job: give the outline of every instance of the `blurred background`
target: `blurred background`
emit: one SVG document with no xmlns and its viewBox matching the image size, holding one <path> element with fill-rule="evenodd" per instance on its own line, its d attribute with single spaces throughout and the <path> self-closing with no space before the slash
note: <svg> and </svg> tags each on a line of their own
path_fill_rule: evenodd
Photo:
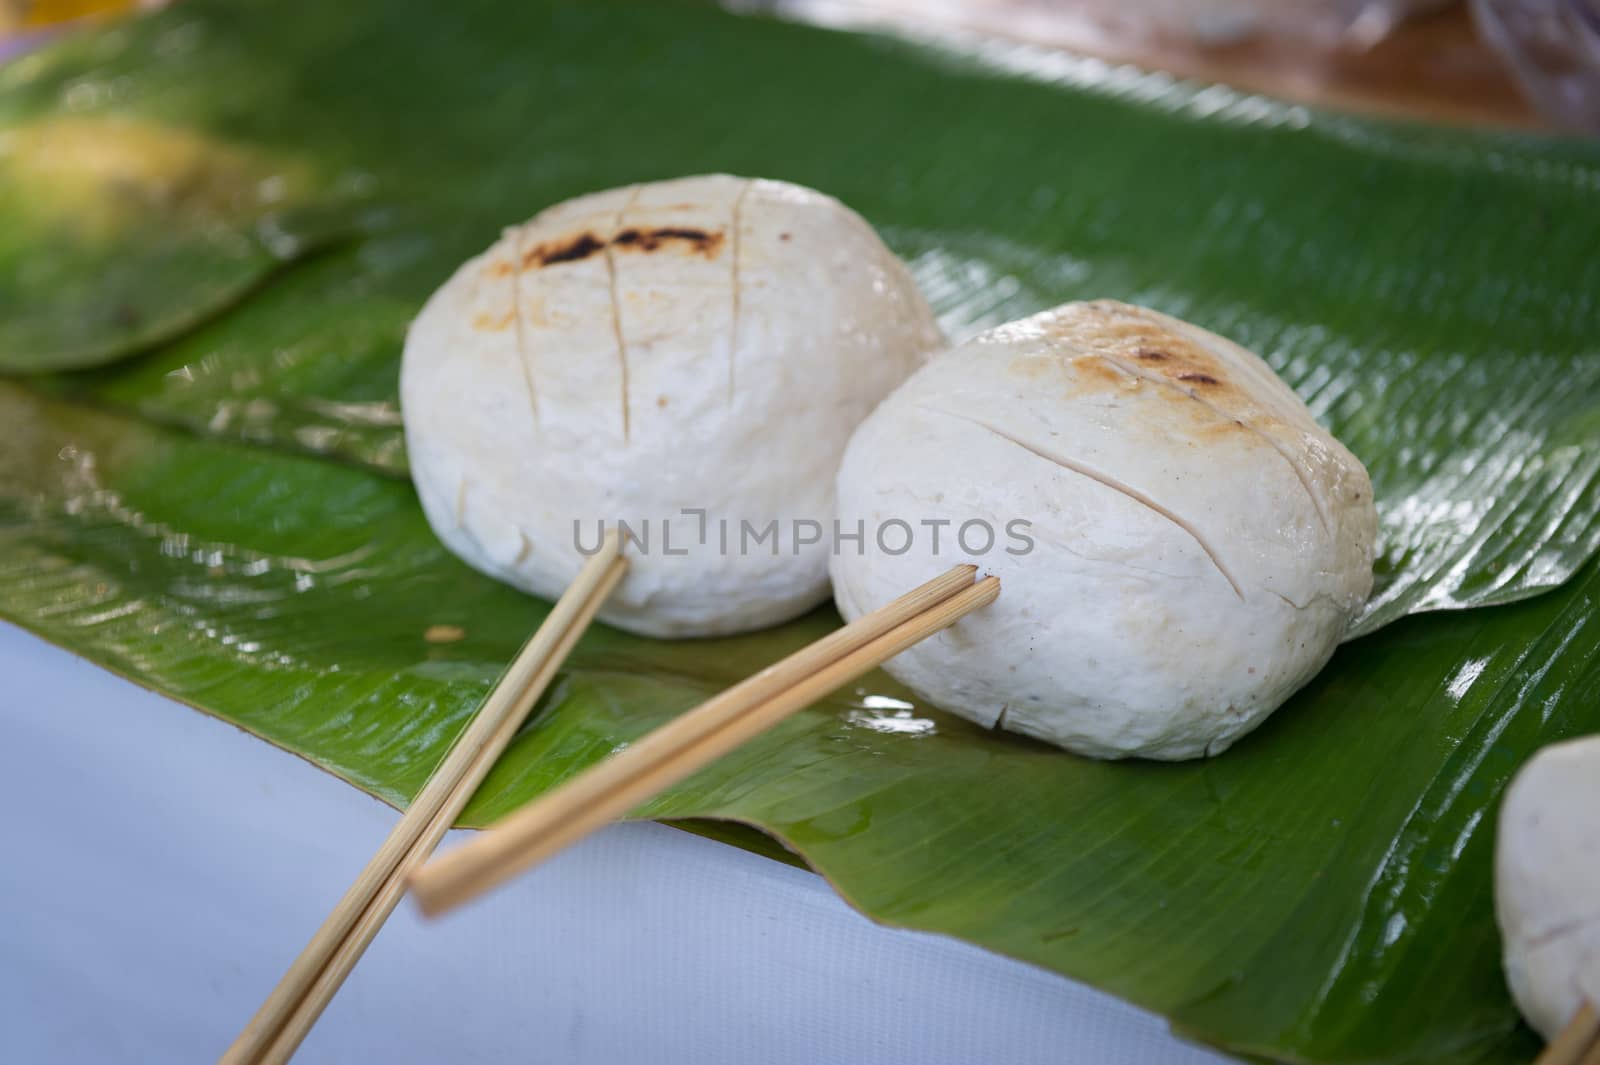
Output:
<svg viewBox="0 0 1600 1065">
<path fill-rule="evenodd" d="M 1450 122 L 1600 133 L 1600 0 L 731 0 L 731 5 L 830 25 L 889 25 L 928 32 L 980 31 L 1321 106 Z M 62 25 L 159 4 L 162 0 L 0 0 L 0 57 L 21 51 Z"/>
</svg>

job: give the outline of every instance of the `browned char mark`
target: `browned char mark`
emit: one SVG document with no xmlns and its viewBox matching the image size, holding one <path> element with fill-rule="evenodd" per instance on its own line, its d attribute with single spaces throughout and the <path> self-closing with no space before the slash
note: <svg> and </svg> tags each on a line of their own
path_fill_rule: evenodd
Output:
<svg viewBox="0 0 1600 1065">
<path fill-rule="evenodd" d="M 523 255 L 522 264 L 525 269 L 552 265 L 557 263 L 579 261 L 589 257 L 604 249 L 606 244 L 589 231 L 578 235 L 560 240 L 541 243 L 531 248 Z"/>
<path fill-rule="evenodd" d="M 539 244 L 529 249 L 522 257 L 522 269 L 530 269 L 583 260 L 603 251 L 609 246 L 616 249 L 653 252 L 671 243 L 679 243 L 692 253 L 712 259 L 719 253 L 726 239 L 725 232 L 685 227 L 628 227 L 606 241 L 589 232 Z"/>
<path fill-rule="evenodd" d="M 667 243 L 675 241 L 685 243 L 690 251 L 700 254 L 709 259 L 716 256 L 725 240 L 725 233 L 721 231 L 711 232 L 702 229 L 683 227 L 668 227 L 646 228 L 629 227 L 616 235 L 611 242 L 614 247 L 649 252 L 655 251 Z"/>
</svg>

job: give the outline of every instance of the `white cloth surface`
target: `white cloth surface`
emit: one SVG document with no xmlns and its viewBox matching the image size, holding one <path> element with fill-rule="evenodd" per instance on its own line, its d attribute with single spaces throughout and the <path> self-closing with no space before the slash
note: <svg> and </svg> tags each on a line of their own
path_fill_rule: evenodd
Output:
<svg viewBox="0 0 1600 1065">
<path fill-rule="evenodd" d="M 1171 1037 L 1160 1019 L 1079 984 L 946 938 L 878 927 L 850 909 L 815 875 L 664 826 L 636 823 L 610 828 L 467 910 L 427 923 L 404 902 L 303 1046 L 298 1062 L 476 1063 L 760 1063 L 1211 1065 L 1229 1060 Z M 228 725 L 108 674 L 7 624 L 0 627 L 0 791 L 7 813 L 0 891 L 0 1062 L 105 1064 L 211 1062 L 244 1023 L 395 821 L 395 812 L 310 765 Z"/>
</svg>

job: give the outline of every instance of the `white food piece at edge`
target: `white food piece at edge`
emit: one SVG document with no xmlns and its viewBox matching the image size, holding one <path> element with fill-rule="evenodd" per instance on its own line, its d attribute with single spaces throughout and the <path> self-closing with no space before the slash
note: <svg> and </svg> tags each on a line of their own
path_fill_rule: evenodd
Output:
<svg viewBox="0 0 1600 1065">
<path fill-rule="evenodd" d="M 534 594 L 558 597 L 584 561 L 574 542 L 574 520 L 583 522 L 582 544 L 595 545 L 597 521 L 652 525 L 649 551 L 633 550 L 630 571 L 599 617 L 636 633 L 667 637 L 725 634 L 779 623 L 827 599 L 827 541 L 793 552 L 789 531 L 794 518 L 830 523 L 838 460 L 853 428 L 942 341 L 931 311 L 905 268 L 858 215 L 827 195 L 787 183 L 712 174 L 583 195 L 544 211 L 465 264 L 432 296 L 408 332 L 401 374 L 401 397 L 411 472 L 429 521 L 446 545 L 475 568 Z M 784 537 L 780 552 L 736 550 L 739 520 L 760 529 L 775 518 Z M 721 551 L 718 518 L 732 522 L 735 550 Z M 681 515 L 683 507 L 708 511 L 707 543 L 700 544 L 699 518 Z M 671 551 L 664 553 L 659 523 L 671 520 Z"/>
<path fill-rule="evenodd" d="M 842 550 L 831 563 L 837 604 L 847 620 L 857 618 L 949 564 L 970 560 L 1002 579 L 996 603 L 893 659 L 886 669 L 929 701 L 980 723 L 1029 735 L 1089 756 L 1179 759 L 1219 753 L 1259 723 L 1324 665 L 1371 589 L 1376 517 L 1369 478 L 1362 464 L 1314 420 L 1303 403 L 1257 356 L 1214 334 L 1159 313 L 1111 301 L 1068 304 L 992 330 L 932 360 L 884 402 L 852 437 L 839 476 L 839 520 L 848 527 L 863 519 L 869 532 L 864 553 Z M 935 557 L 928 528 L 918 528 L 912 550 L 891 555 L 870 531 L 892 519 L 949 522 Z M 996 533 L 995 548 L 970 559 L 954 537 L 968 521 L 986 522 Z M 1005 532 L 1017 519 L 1030 522 L 1031 552 Z M 973 525 L 967 546 L 981 552 L 984 527 Z M 886 546 L 898 550 L 906 537 L 895 529 Z"/>
<path fill-rule="evenodd" d="M 1600 1006 L 1600 735 L 1544 747 L 1518 772 L 1504 798 L 1498 822 L 1495 873 L 1496 916 L 1503 936 L 1505 972 L 1515 1001 L 1530 1025 L 1550 1040 L 1567 1025 L 1585 999 Z"/>
</svg>

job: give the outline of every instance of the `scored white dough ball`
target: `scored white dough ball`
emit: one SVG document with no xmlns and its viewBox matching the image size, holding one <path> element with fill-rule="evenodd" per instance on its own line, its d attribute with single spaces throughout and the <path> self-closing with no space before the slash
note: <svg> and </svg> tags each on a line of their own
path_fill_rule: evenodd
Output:
<svg viewBox="0 0 1600 1065">
<path fill-rule="evenodd" d="M 1068 304 L 988 332 L 932 360 L 886 400 L 852 438 L 839 474 L 839 521 L 868 527 L 863 553 L 846 544 L 832 562 L 836 601 L 847 620 L 872 610 L 949 565 L 970 560 L 1002 579 L 997 602 L 890 661 L 889 672 L 935 704 L 980 723 L 1023 733 L 1089 756 L 1178 759 L 1218 753 L 1255 726 L 1324 665 L 1371 589 L 1376 517 L 1369 478 L 1361 463 L 1315 422 L 1302 402 L 1259 358 L 1225 339 L 1165 315 L 1113 301 Z M 917 531 L 909 551 L 899 525 L 880 540 L 872 530 L 897 520 Z M 934 554 L 931 522 L 948 521 Z"/>
<path fill-rule="evenodd" d="M 479 570 L 543 597 L 559 596 L 598 541 L 598 523 L 648 531 L 649 543 L 632 545 L 630 571 L 599 616 L 638 633 L 669 637 L 723 634 L 775 624 L 827 598 L 827 542 L 795 547 L 794 519 L 830 523 L 838 458 L 854 426 L 942 342 L 931 312 L 905 268 L 858 215 L 826 195 L 784 182 L 712 175 L 618 188 L 558 204 L 506 233 L 484 254 L 467 262 L 426 304 L 408 333 L 401 372 L 401 398 L 411 472 L 430 523 L 449 548 Z M 741 550 L 740 521 L 759 531 L 778 520 L 782 544 Z M 731 523 L 725 551 L 719 522 Z"/>
<path fill-rule="evenodd" d="M 1495 874 L 1496 915 L 1503 936 L 1505 972 L 1515 1001 L 1528 1023 L 1548 1039 L 1560 1032 L 1586 1000 L 1600 1005 L 1600 737 L 1589 737 L 1544 747 L 1516 775 L 1504 798 L 1498 822 Z"/>
</svg>

